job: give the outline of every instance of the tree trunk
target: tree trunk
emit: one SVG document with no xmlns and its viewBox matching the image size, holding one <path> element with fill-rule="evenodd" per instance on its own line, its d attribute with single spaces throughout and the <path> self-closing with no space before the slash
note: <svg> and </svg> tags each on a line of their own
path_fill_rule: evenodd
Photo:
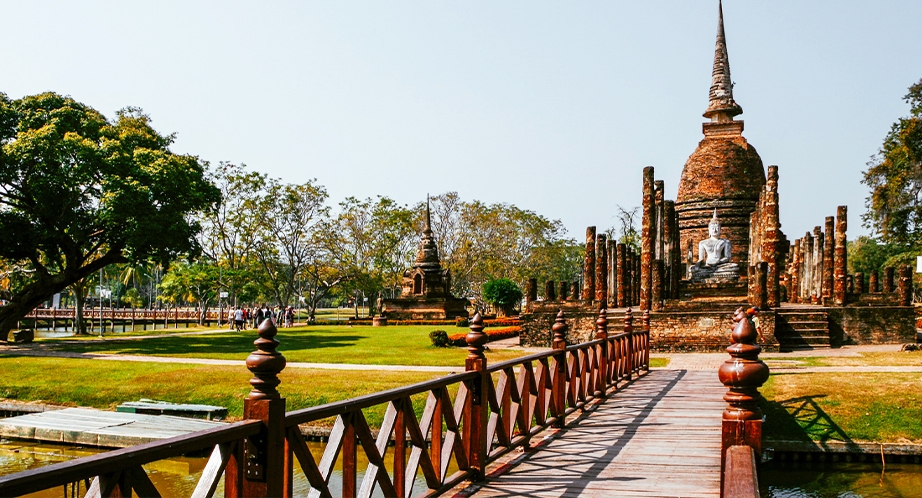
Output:
<svg viewBox="0 0 922 498">
<path fill-rule="evenodd" d="M 82 280 L 70 286 L 75 298 L 75 315 L 73 325 L 76 334 L 82 335 L 87 334 L 86 325 L 83 319 L 84 302 L 86 293 L 86 284 L 84 280 Z"/>
</svg>

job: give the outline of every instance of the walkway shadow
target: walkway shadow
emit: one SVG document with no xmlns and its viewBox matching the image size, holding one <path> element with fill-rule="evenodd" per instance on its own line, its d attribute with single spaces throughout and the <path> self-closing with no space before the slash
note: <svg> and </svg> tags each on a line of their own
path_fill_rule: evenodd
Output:
<svg viewBox="0 0 922 498">
<path fill-rule="evenodd" d="M 653 412 L 654 408 L 676 385 L 686 374 L 687 370 L 654 370 L 643 377 L 644 384 L 637 385 L 633 383 L 613 394 L 602 403 L 591 408 L 570 423 L 555 436 L 554 440 L 567 440 L 569 433 L 574 437 L 580 437 L 580 433 L 592 435 L 592 442 L 581 441 L 581 445 L 590 445 L 603 453 L 596 457 L 596 451 L 586 451 L 593 455 L 588 469 L 576 461 L 587 456 L 574 456 L 570 452 L 558 450 L 551 445 L 526 454 L 510 464 L 511 471 L 489 477 L 483 485 L 475 485 L 473 491 L 482 488 L 489 488 L 489 496 L 528 497 L 547 496 L 552 492 L 555 496 L 570 497 L 593 492 L 585 488 L 588 483 L 607 481 L 635 481 L 643 478 L 626 476 L 612 477 L 602 477 L 602 473 L 617 457 L 636 434 L 639 426 Z M 606 410 L 629 410 L 637 413 L 631 418 L 625 418 L 614 423 L 602 421 L 603 426 L 616 427 L 625 430 L 614 438 L 599 437 L 599 425 L 594 424 L 594 413 Z M 516 473 L 516 468 L 524 465 L 553 469 L 559 478 L 549 480 L 546 476 L 534 477 Z M 490 488 L 491 480 L 505 485 L 513 481 L 529 487 L 537 486 L 542 489 L 537 495 L 519 489 L 515 492 L 506 492 L 502 487 Z"/>
</svg>

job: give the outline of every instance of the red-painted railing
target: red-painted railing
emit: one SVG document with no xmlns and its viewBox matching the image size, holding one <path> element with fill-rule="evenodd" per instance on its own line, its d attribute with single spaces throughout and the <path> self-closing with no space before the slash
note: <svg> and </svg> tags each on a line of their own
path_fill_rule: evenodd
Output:
<svg viewBox="0 0 922 498">
<path fill-rule="evenodd" d="M 19 495 L 90 478 L 97 496 L 130 496 L 132 490 L 140 496 L 160 496 L 139 465 L 197 450 L 212 449 L 212 455 L 192 497 L 211 496 L 223 474 L 225 497 L 292 496 L 295 470 L 302 471 L 311 488 L 310 496 L 332 496 L 331 481 L 337 461 L 342 464 L 342 496 L 370 496 L 376 488 L 386 496 L 435 496 L 466 480 L 482 480 L 486 465 L 515 448 L 528 445 L 531 437 L 549 427 L 563 427 L 567 415 L 602 397 L 611 394 L 634 376 L 649 370 L 649 329 L 634 330 L 631 310 L 627 312 L 623 331 L 609 336 L 605 309 L 598 316 L 595 340 L 576 345 L 566 345 L 567 324 L 561 311 L 552 328 L 554 350 L 487 366 L 483 347 L 486 340 L 480 315 L 475 316 L 470 327 L 466 372 L 335 403 L 285 413 L 285 402 L 276 389 L 285 360 L 277 351 L 276 329 L 269 321 L 260 327 L 256 351 L 247 358 L 247 366 L 254 374 L 253 389 L 244 403 L 244 421 L 229 426 L 1 477 L 0 495 Z M 334 426 L 322 454 L 315 455 L 307 445 L 299 426 L 334 417 Z M 365 409 L 384 405 L 384 420 L 375 436 L 365 417 Z M 358 480 L 359 447 L 369 461 L 362 480 Z M 425 405 L 418 419 L 413 406 L 413 396 L 427 396 Z"/>
</svg>

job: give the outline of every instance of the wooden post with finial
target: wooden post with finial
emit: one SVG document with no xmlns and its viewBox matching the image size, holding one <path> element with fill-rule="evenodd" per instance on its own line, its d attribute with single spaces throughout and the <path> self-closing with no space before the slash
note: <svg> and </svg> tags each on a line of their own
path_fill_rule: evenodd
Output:
<svg viewBox="0 0 922 498">
<path fill-rule="evenodd" d="M 769 377 L 769 368 L 758 358 L 762 348 L 757 344 L 758 334 L 754 324 L 741 307 L 735 313 L 733 319 L 736 323 L 730 337 L 731 344 L 726 350 L 732 358 L 721 365 L 718 373 L 720 381 L 729 388 L 723 399 L 729 403 L 722 415 L 722 435 L 721 468 L 725 468 L 726 450 L 732 446 L 743 445 L 752 447 L 757 458 L 761 456 L 762 413 L 759 407 L 761 396 L 759 389 Z M 721 490 L 723 487 L 723 472 L 721 478 Z"/>
<path fill-rule="evenodd" d="M 607 390 L 607 386 L 609 375 L 609 350 L 607 326 L 608 324 L 607 313 L 607 309 L 604 304 L 600 304 L 599 316 L 596 321 L 596 332 L 595 339 L 602 341 L 598 348 L 598 373 L 596 378 L 595 393 L 596 396 L 604 396 Z"/>
<path fill-rule="evenodd" d="M 472 480 L 477 481 L 484 479 L 487 462 L 487 444 L 486 435 L 488 420 L 487 382 L 489 382 L 489 376 L 487 372 L 487 362 L 484 352 L 484 346 L 487 341 L 487 337 L 483 332 L 484 327 L 481 314 L 477 312 L 470 322 L 470 332 L 466 335 L 465 340 L 468 346 L 468 355 L 465 361 L 465 370 L 469 372 L 474 371 L 480 373 L 479 377 L 471 381 L 469 394 L 470 398 L 463 411 L 464 445 L 468 455 L 468 461 L 472 474 Z"/>
<path fill-rule="evenodd" d="M 554 357 L 555 361 L 554 372 L 552 379 L 552 390 L 553 408 L 552 415 L 556 417 L 554 427 L 563 428 L 565 424 L 566 402 L 566 386 L 567 374 L 566 349 L 567 345 L 566 334 L 568 327 L 565 320 L 563 311 L 559 310 L 552 327 L 553 339 L 552 346 L 555 351 Z"/>
<path fill-rule="evenodd" d="M 258 328 L 259 337 L 254 343 L 257 349 L 246 358 L 246 366 L 254 376 L 249 382 L 252 388 L 244 402 L 244 419 L 262 421 L 264 425 L 260 434 L 249 438 L 232 455 L 226 468 L 225 481 L 225 497 L 267 497 L 282 496 L 289 484 L 285 469 L 286 447 L 284 423 L 286 400 L 280 396 L 277 388 L 280 383 L 277 375 L 286 367 L 286 359 L 277 349 L 279 341 L 275 339 L 277 330 L 271 319 L 267 319 Z"/>
</svg>

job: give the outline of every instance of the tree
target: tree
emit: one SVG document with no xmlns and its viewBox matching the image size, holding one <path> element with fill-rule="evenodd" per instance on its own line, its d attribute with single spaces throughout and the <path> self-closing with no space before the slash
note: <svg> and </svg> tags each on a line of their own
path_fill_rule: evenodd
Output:
<svg viewBox="0 0 922 498">
<path fill-rule="evenodd" d="M 278 180 L 269 180 L 256 217 L 259 226 L 253 228 L 261 238 L 256 245 L 255 253 L 262 266 L 259 282 L 263 283 L 276 302 L 283 307 L 288 305 L 298 292 L 298 281 L 305 276 L 306 268 L 319 256 L 314 233 L 327 217 L 329 209 L 325 205 L 327 194 L 325 189 L 312 180 L 300 185 L 285 184 Z"/>
<path fill-rule="evenodd" d="M 161 293 L 161 299 L 177 306 L 184 302 L 194 302 L 199 310 L 199 324 L 204 325 L 205 313 L 210 305 L 218 296 L 218 286 L 219 270 L 217 266 L 213 264 L 198 262 L 190 264 L 181 262 L 173 266 L 164 277 L 160 285 Z"/>
<path fill-rule="evenodd" d="M 488 303 L 492 304 L 500 316 L 507 316 L 513 314 L 515 307 L 522 301 L 523 293 L 517 284 L 511 280 L 506 278 L 498 279 L 490 280 L 483 284 L 482 291 L 482 298 Z"/>
<path fill-rule="evenodd" d="M 9 303 L 0 308 L 0 337 L 4 337 L 24 315 L 52 296 L 102 268 L 112 264 L 143 261 L 170 262 L 180 254 L 196 252 L 195 235 L 200 228 L 189 215 L 214 205 L 220 198 L 220 192 L 205 179 L 203 167 L 195 156 L 175 154 L 168 149 L 175 136 L 158 134 L 150 125 L 150 119 L 135 107 L 118 111 L 116 121 L 109 121 L 99 112 L 70 98 L 49 92 L 12 101 L 0 92 L 0 258 L 5 266 L 20 265 L 30 271 L 27 282 L 12 294 Z"/>
<path fill-rule="evenodd" d="M 909 88 L 909 92 L 904 98 L 911 106 L 910 117 L 901 118 L 893 124 L 880 149 L 870 160 L 862 182 L 872 190 L 866 201 L 867 213 L 863 215 L 864 225 L 880 235 L 882 242 L 906 245 L 917 245 L 922 243 L 922 80 Z"/>
<path fill-rule="evenodd" d="M 857 239 L 848 243 L 847 252 L 847 260 L 849 273 L 855 273 L 862 272 L 866 277 L 873 271 L 877 271 L 879 275 L 882 269 L 890 258 L 905 251 L 903 247 L 895 245 L 883 244 L 876 239 L 866 236 L 859 236 Z"/>
</svg>

